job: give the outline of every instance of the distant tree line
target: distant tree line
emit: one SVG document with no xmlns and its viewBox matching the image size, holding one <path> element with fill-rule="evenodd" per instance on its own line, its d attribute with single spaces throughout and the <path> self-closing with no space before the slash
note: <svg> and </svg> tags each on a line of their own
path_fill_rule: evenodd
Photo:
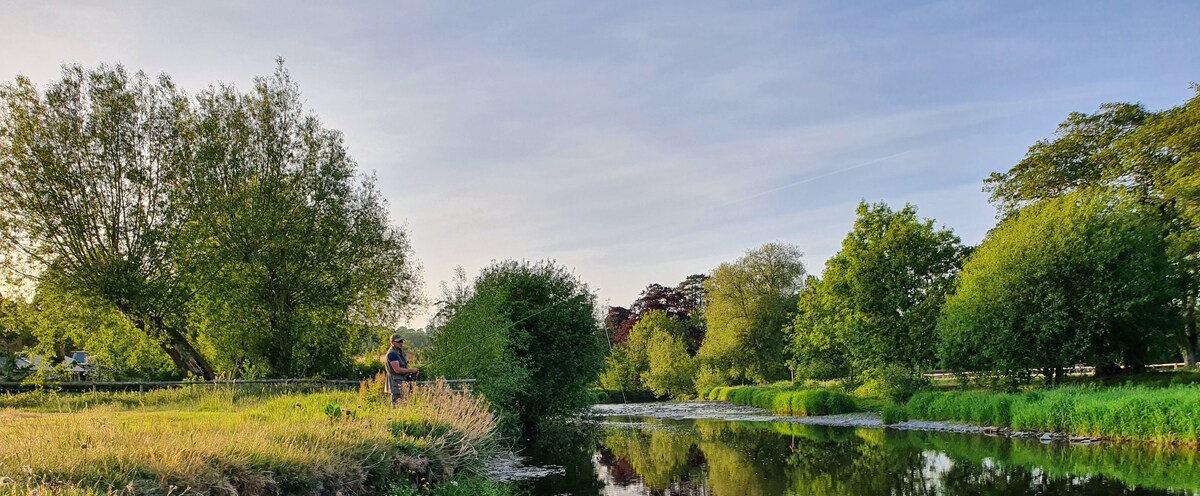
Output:
<svg viewBox="0 0 1200 496">
<path fill-rule="evenodd" d="M 648 391 L 661 397 L 687 397 L 721 385 L 771 382 L 786 379 L 843 379 L 866 394 L 904 396 L 922 385 L 925 372 L 938 368 L 974 373 L 979 380 L 1006 387 L 1026 383 L 1037 373 L 1054 385 L 1075 365 L 1093 365 L 1100 375 L 1141 370 L 1154 359 L 1180 358 L 1195 367 L 1198 343 L 1197 314 L 1200 288 L 1200 87 L 1197 95 L 1178 107 L 1154 113 L 1134 104 L 1106 104 L 1093 114 L 1071 114 L 1052 138 L 1036 142 L 1021 161 L 1006 172 L 993 174 L 983 183 L 998 211 L 999 222 L 978 247 L 966 246 L 950 230 L 918 216 L 915 206 L 860 203 L 853 228 L 819 277 L 807 274 L 797 247 L 774 243 L 749 251 L 735 262 L 722 264 L 707 275 L 691 276 L 704 290 L 686 299 L 667 287 L 652 284 L 631 308 L 610 307 L 606 324 L 614 337 L 600 384 L 608 390 Z M 688 321 L 700 332 L 695 349 L 679 347 Z"/>
</svg>

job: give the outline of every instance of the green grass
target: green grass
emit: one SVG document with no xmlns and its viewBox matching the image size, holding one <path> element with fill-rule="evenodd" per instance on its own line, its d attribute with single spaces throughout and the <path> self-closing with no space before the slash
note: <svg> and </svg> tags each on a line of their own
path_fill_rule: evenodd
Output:
<svg viewBox="0 0 1200 496">
<path fill-rule="evenodd" d="M 1002 393 L 978 391 L 924 392 L 916 394 L 906 405 L 907 413 L 915 418 L 968 422 L 976 424 L 1009 427 L 1016 431 L 1063 432 L 1074 435 L 1102 437 L 1119 440 L 1135 440 L 1171 444 L 1200 445 L 1200 385 L 1181 385 L 1162 388 L 1135 386 L 1110 388 L 1084 387 L 1067 387 L 1051 390 L 1020 393 Z"/>
<path fill-rule="evenodd" d="M 752 406 L 769 410 L 778 415 L 812 416 L 848 413 L 859 410 L 853 398 L 842 392 L 819 389 L 798 389 L 788 386 L 773 385 L 761 387 L 749 386 L 716 387 L 708 392 L 706 399 L 724 401 L 739 405 Z"/>
<path fill-rule="evenodd" d="M 881 416 L 883 424 L 890 425 L 909 420 L 908 410 L 902 405 L 891 404 L 884 407 L 881 412 Z"/>
<path fill-rule="evenodd" d="M 494 434 L 496 423 L 483 400 L 430 388 L 418 389 L 396 410 L 370 388 L 363 388 L 364 394 L 349 391 L 293 392 L 276 393 L 242 388 L 197 386 L 149 393 L 108 393 L 73 395 L 33 393 L 0 397 L 0 447 L 0 481 L 0 493 L 52 492 L 58 494 L 382 494 L 401 487 L 456 481 L 477 471 L 480 457 L 498 447 Z"/>
</svg>

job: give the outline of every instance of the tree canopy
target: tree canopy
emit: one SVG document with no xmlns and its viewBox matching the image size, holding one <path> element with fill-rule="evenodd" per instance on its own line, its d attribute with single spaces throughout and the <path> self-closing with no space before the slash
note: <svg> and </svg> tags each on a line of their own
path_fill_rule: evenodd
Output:
<svg viewBox="0 0 1200 496">
<path fill-rule="evenodd" d="M 1178 275 L 1173 304 L 1181 317 L 1174 325 L 1173 335 L 1188 365 L 1194 365 L 1200 343 L 1197 321 L 1197 307 L 1200 303 L 1200 213 L 1196 163 L 1200 140 L 1200 87 L 1196 96 L 1178 107 L 1159 112 L 1147 112 L 1141 105 L 1122 103 L 1104 104 L 1093 114 L 1072 113 L 1059 127 L 1053 139 L 1039 141 L 1031 146 L 1025 158 L 1008 171 L 994 174 L 985 181 L 985 191 L 989 191 L 1003 218 L 1010 216 L 1024 207 L 1086 189 L 1103 188 L 1149 207 L 1146 221 L 1162 224 L 1172 266 Z"/>
<path fill-rule="evenodd" d="M 130 74 L 120 65 L 87 69 L 71 64 L 42 93 L 24 76 L 0 88 L 0 237 L 6 257 L 8 273 L 34 267 L 22 275 L 56 274 L 56 289 L 109 304 L 168 355 L 178 371 L 211 379 L 217 371 L 276 376 L 334 374 L 350 364 L 348 343 L 367 325 L 389 319 L 411 307 L 416 295 L 416 268 L 404 232 L 388 225 L 385 206 L 372 181 L 359 175 L 337 132 L 323 128 L 317 118 L 303 108 L 298 90 L 281 64 L 272 77 L 256 79 L 254 91 L 245 94 L 229 86 L 211 87 L 191 100 L 166 75 L 151 79 L 142 73 Z"/>
<path fill-rule="evenodd" d="M 1136 367 L 1144 364 L 1150 345 L 1165 338 L 1162 334 L 1170 320 L 1171 275 L 1160 223 L 1148 222 L 1145 208 L 1108 190 L 1082 190 L 1026 207 L 993 230 L 964 266 L 956 293 L 947 299 L 938 328 L 941 338 L 940 354 L 947 364 L 958 370 L 995 371 L 1018 379 L 1029 369 L 1041 369 L 1052 379 L 1060 377 L 1064 368 L 1083 363 L 1104 367 L 1119 364 Z"/>
<path fill-rule="evenodd" d="M 595 313 L 595 297 L 584 283 L 554 262 L 502 261 L 483 269 L 469 291 L 458 291 L 463 299 L 451 302 L 443 324 L 436 328 L 429 361 L 436 369 L 466 374 L 476 374 L 486 395 L 490 390 L 495 396 L 488 398 L 499 408 L 514 415 L 523 428 L 532 428 L 546 418 L 575 412 L 589 405 L 589 391 L 602 367 L 605 346 Z M 503 382 L 500 386 L 485 384 L 495 381 Z"/>
<path fill-rule="evenodd" d="M 704 389 L 712 386 L 740 382 L 761 383 L 786 378 L 787 371 L 783 354 L 784 340 L 782 329 L 788 314 L 795 308 L 797 295 L 803 287 L 806 274 L 799 249 L 794 246 L 780 243 L 769 243 L 757 249 L 750 250 L 735 262 L 720 264 L 704 284 L 707 299 L 705 317 L 707 325 L 707 335 L 697 354 L 701 362 L 697 388 Z"/>
<path fill-rule="evenodd" d="M 808 288 L 799 300 L 796 319 L 792 324 L 792 346 L 797 364 L 818 373 L 840 372 L 852 374 L 892 365 L 900 367 L 914 377 L 936 365 L 935 324 L 943 302 L 958 272 L 964 250 L 959 240 L 950 230 L 935 228 L 932 220 L 918 218 L 915 207 L 908 205 L 897 211 L 882 203 L 872 205 L 862 202 L 857 206 L 857 218 L 853 228 L 843 241 L 841 250 L 828 260 L 822 280 Z"/>
</svg>

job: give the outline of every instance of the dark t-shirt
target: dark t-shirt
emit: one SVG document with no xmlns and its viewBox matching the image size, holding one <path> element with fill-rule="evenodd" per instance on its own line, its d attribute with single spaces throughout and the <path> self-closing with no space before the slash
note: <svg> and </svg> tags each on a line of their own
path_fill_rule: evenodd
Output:
<svg viewBox="0 0 1200 496">
<path fill-rule="evenodd" d="M 399 362 L 399 367 L 404 369 L 409 368 L 405 354 L 401 351 L 395 348 L 391 348 L 386 355 L 385 369 L 390 383 L 396 383 L 407 381 L 407 376 L 405 375 L 395 373 L 390 362 Z"/>
</svg>

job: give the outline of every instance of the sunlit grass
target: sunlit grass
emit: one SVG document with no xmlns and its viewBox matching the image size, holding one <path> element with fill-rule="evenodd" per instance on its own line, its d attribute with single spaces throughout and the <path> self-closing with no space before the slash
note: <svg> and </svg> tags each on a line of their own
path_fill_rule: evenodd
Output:
<svg viewBox="0 0 1200 496">
<path fill-rule="evenodd" d="M 379 493 L 408 478 L 439 481 L 473 469 L 472 463 L 497 446 L 493 434 L 496 422 L 483 400 L 435 388 L 417 388 L 398 409 L 391 409 L 381 395 L 339 391 L 275 394 L 230 388 L 195 387 L 146 393 L 102 393 L 98 395 L 15 395 L 0 399 L 8 408 L 0 410 L 0 476 L 9 478 L 0 491 L 24 493 L 33 488 L 58 491 L 135 494 L 350 494 Z"/>
</svg>

